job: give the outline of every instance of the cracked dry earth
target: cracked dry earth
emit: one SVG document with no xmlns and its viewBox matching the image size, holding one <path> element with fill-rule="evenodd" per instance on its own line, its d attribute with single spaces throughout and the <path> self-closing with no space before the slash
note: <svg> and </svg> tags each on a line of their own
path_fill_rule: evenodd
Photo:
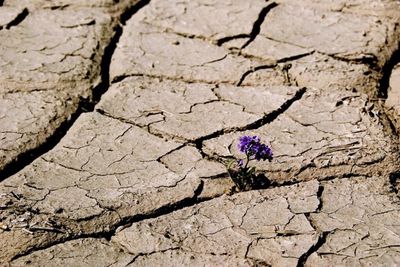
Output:
<svg viewBox="0 0 400 267">
<path fill-rule="evenodd" d="M 274 1 L 256 0 L 170 0 L 112 0 L 3 0 L 0 6 L 0 266 L 388 266 L 400 266 L 399 138 L 400 118 L 400 51 L 400 2 L 392 0 L 279 0 Z M 234 193 L 225 165 L 231 158 L 240 156 L 236 148 L 238 137 L 245 134 L 256 135 L 268 141 L 274 152 L 273 163 L 262 162 L 254 164 L 270 181 L 268 189 Z"/>
</svg>

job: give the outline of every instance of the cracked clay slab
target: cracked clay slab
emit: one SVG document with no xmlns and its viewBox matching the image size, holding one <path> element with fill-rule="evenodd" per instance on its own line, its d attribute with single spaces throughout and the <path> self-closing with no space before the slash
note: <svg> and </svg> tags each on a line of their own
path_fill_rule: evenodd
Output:
<svg viewBox="0 0 400 267">
<path fill-rule="evenodd" d="M 100 64 L 106 40 L 111 37 L 111 16 L 92 10 L 76 11 L 40 10 L 30 14 L 19 24 L 9 29 L 0 31 L 0 126 L 0 171 L 9 164 L 18 159 L 20 155 L 38 147 L 47 141 L 63 123 L 69 121 L 78 108 L 80 99 L 87 99 L 91 97 L 93 88 L 100 83 Z"/>
<path fill-rule="evenodd" d="M 368 103 L 365 95 L 349 92 L 326 92 L 308 88 L 306 93 L 273 121 L 257 129 L 250 131 L 243 131 L 222 135 L 204 142 L 204 152 L 210 156 L 217 158 L 234 156 L 238 158 L 242 157 L 237 149 L 238 138 L 242 135 L 257 135 L 270 144 L 274 153 L 274 159 L 272 163 L 266 162 L 259 162 L 255 163 L 259 170 L 265 170 L 268 178 L 279 183 L 295 180 L 323 179 L 327 177 L 339 177 L 343 175 L 349 175 L 362 174 L 366 175 L 388 173 L 395 170 L 397 164 L 397 142 L 385 121 L 384 115 L 370 103 Z"/>
<path fill-rule="evenodd" d="M 76 103 L 71 99 L 61 97 L 61 93 L 49 92 L 22 92 L 20 93 L 0 95 L 0 170 L 9 163 L 16 159 L 23 152 L 41 145 L 47 138 L 53 134 L 55 129 L 65 121 L 76 108 Z"/>
<path fill-rule="evenodd" d="M 316 194 L 319 184 L 315 181 L 298 186 L 261 191 L 256 191 L 238 194 L 233 196 L 226 196 L 199 204 L 193 207 L 181 210 L 162 217 L 137 223 L 115 235 L 112 240 L 134 255 L 139 255 L 133 264 L 137 266 L 156 260 L 165 262 L 166 253 L 158 253 L 152 256 L 152 252 L 177 248 L 178 252 L 185 253 L 187 258 L 195 260 L 203 255 L 212 255 L 223 258 L 227 256 L 245 259 L 251 262 L 256 260 L 278 264 L 292 265 L 297 262 L 296 258 L 300 257 L 306 250 L 316 242 L 316 233 L 302 212 L 314 212 L 318 206 L 318 200 Z M 292 256 L 285 259 L 278 256 L 281 253 Z M 296 208 L 300 203 L 305 206 L 301 211 Z M 294 209 L 290 210 L 293 204 Z M 180 257 L 177 258 L 179 264 Z"/>
<path fill-rule="evenodd" d="M 216 42 L 223 39 L 239 35 L 248 35 L 240 40 L 242 44 L 247 41 L 252 31 L 254 21 L 256 21 L 263 8 L 267 6 L 267 2 L 262 0 L 250 1 L 233 0 L 223 1 L 210 0 L 192 1 L 187 1 L 175 0 L 166 2 L 157 0 L 149 3 L 135 19 L 147 24 L 153 25 L 170 32 L 202 39 L 207 39 Z"/>
<path fill-rule="evenodd" d="M 202 139 L 218 132 L 229 131 L 246 127 L 260 120 L 265 116 L 277 110 L 285 103 L 294 97 L 299 88 L 279 86 L 271 87 L 239 87 L 231 85 L 214 85 L 203 83 L 187 83 L 179 81 L 161 80 L 156 78 L 132 77 L 113 85 L 107 93 L 103 96 L 101 101 L 96 108 L 112 117 L 120 118 L 149 129 L 151 133 L 168 138 L 191 141 Z"/>
<path fill-rule="evenodd" d="M 315 49 L 316 51 L 336 57 L 345 60 L 367 62 L 382 67 L 397 48 L 398 41 L 395 33 L 398 22 L 372 16 L 364 16 L 355 14 L 335 12 L 313 9 L 307 6 L 303 5 L 280 4 L 269 13 L 261 27 L 260 35 L 273 40 L 305 48 Z"/>
<path fill-rule="evenodd" d="M 92 112 L 83 113 L 55 147 L 0 183 L 0 263 L 9 262 L 11 266 L 60 266 L 254 266 L 399 265 L 400 251 L 399 203 L 392 175 L 399 167 L 397 138 L 379 102 L 371 101 L 384 74 L 379 72 L 390 58 L 398 45 L 395 5 L 389 5 L 387 1 L 337 0 L 319 4 L 313 0 L 247 1 L 233 0 L 165 1 L 153 0 L 129 19 L 121 18 L 121 37 L 119 31 L 110 46 L 117 45 L 109 66 L 103 66 L 112 83 Z M 92 89 L 101 83 L 101 63 L 105 47 L 112 37 L 116 19 L 105 13 L 137 1 L 26 0 L 16 1 L 0 1 L 0 74 L 0 159 L 8 164 L 21 154 L 42 144 L 61 123 L 68 120 L 76 111 L 81 99 L 92 99 Z M 241 157 L 236 148 L 238 138 L 243 134 L 258 135 L 273 148 L 273 163 L 261 162 L 254 165 L 272 182 L 269 189 L 235 193 L 224 165 L 232 156 Z M 381 15 L 388 6 L 393 7 L 391 12 Z M 243 50 L 231 49 L 241 47 L 248 40 Z"/>
<path fill-rule="evenodd" d="M 284 84 L 289 85 L 294 85 L 302 87 L 312 87 L 331 92 L 335 90 L 341 91 L 346 90 L 351 90 L 366 93 L 370 95 L 377 95 L 379 88 L 379 81 L 382 77 L 382 74 L 372 69 L 367 65 L 347 62 L 315 52 L 296 59 L 280 63 L 276 66 L 268 68 L 263 68 L 253 72 L 246 76 L 241 85 L 267 86 Z"/>
<path fill-rule="evenodd" d="M 118 232 L 107 245 L 101 239 L 95 240 L 87 239 L 87 246 L 79 254 L 88 255 L 92 251 L 92 247 L 107 246 L 104 253 L 96 253 L 101 258 L 107 256 L 113 259 L 127 255 L 133 256 L 129 266 L 198 266 L 202 265 L 235 266 L 253 266 L 257 262 L 294 266 L 300 256 L 316 243 L 318 235 L 308 221 L 304 213 L 315 211 L 319 204 L 317 193 L 319 187 L 318 182 L 314 181 L 300 185 L 263 191 L 256 191 L 218 198 L 153 219 L 144 220 Z M 64 257 L 66 262 L 72 264 L 76 261 L 68 256 L 74 253 L 73 245 L 79 241 L 72 241 L 43 250 L 32 253 L 15 261 L 16 265 L 29 261 L 34 264 L 40 263 L 41 258 L 48 258 L 52 255 L 58 263 Z"/>
<path fill-rule="evenodd" d="M 52 10 L 41 10 L 28 15 L 26 19 L 16 26 L 7 31 L 0 31 L 1 44 L 0 49 L 0 70 L 2 86 L 0 93 L 19 92 L 37 90 L 68 90 L 76 94 L 82 94 L 85 98 L 89 93 L 84 90 L 83 92 L 78 90 L 85 83 L 94 82 L 99 72 L 101 57 L 103 51 L 98 51 L 96 46 L 100 45 L 103 49 L 105 45 L 102 41 L 110 38 L 111 30 L 107 27 L 111 22 L 110 16 L 94 10 L 64 11 Z M 78 87 L 74 92 L 72 86 Z"/>
<path fill-rule="evenodd" d="M 373 178 L 365 179 L 359 178 L 336 181 L 330 181 L 325 184 L 321 200 L 323 204 L 320 212 L 310 215 L 311 220 L 316 227 L 327 234 L 325 241 L 319 249 L 312 253 L 307 261 L 305 266 L 324 266 L 328 265 L 339 266 L 398 266 L 400 262 L 400 251 L 399 246 L 400 242 L 399 205 L 396 195 L 388 193 L 388 182 L 375 175 Z"/>
<path fill-rule="evenodd" d="M 34 252 L 28 257 L 24 257 L 11 263 L 11 266 L 15 267 L 20 266 L 68 266 L 80 266 L 84 267 L 103 266 L 117 267 L 118 266 L 126 266 L 133 260 L 133 255 L 124 252 L 118 247 L 110 245 L 108 241 L 104 239 L 94 238 L 86 238 L 72 241 L 53 246 L 49 249 L 39 252 Z"/>
<path fill-rule="evenodd" d="M 128 21 L 117 47 L 111 62 L 110 71 L 110 79 L 116 81 L 128 76 L 142 75 L 156 77 L 165 77 L 173 79 L 180 79 L 191 82 L 223 83 L 237 83 L 243 73 L 257 65 L 261 65 L 261 62 L 254 60 L 231 54 L 228 49 L 214 45 L 205 40 L 184 37 L 178 34 L 169 32 L 151 25 L 143 23 L 134 18 Z M 144 10 L 143 8 L 138 14 Z"/>
<path fill-rule="evenodd" d="M 113 266 L 120 266 L 130 258 L 129 266 L 202 266 L 207 265 L 230 266 L 253 266 L 260 264 L 271 266 L 296 266 L 300 264 L 307 266 L 337 265 L 356 266 L 367 264 L 394 266 L 398 264 L 399 225 L 397 221 L 399 214 L 399 206 L 383 177 L 365 178 L 361 176 L 349 179 L 338 179 L 322 183 L 314 181 L 271 189 L 246 192 L 214 199 L 155 218 L 141 221 L 119 231 L 107 242 L 102 239 L 86 239 L 70 241 L 41 250 L 19 258 L 10 264 L 18 266 L 28 263 L 39 265 L 46 259 L 52 258 L 52 262 L 74 264 L 81 261 L 85 255 L 84 263 L 105 261 Z M 103 248 L 95 252 L 94 248 Z M 75 246 L 80 246 L 79 252 Z"/>
<path fill-rule="evenodd" d="M 5 260 L 34 248 L 48 245 L 74 235 L 109 231 L 125 218 L 149 214 L 163 207 L 169 206 L 194 197 L 201 183 L 194 168 L 175 172 L 171 170 L 158 159 L 181 146 L 181 144 L 173 141 L 166 141 L 138 127 L 95 113 L 81 115 L 64 139 L 52 150 L 36 160 L 24 170 L 2 182 L 0 189 L 1 210 L 0 215 L 2 223 L 9 225 L 10 231 L 0 233 L 1 243 L 0 261 Z M 46 228 L 49 221 L 54 222 L 55 231 L 39 231 L 34 227 Z M 29 217 L 24 219 L 24 228 L 35 233 L 31 235 L 16 225 L 28 213 Z"/>
<path fill-rule="evenodd" d="M 335 0 L 331 1 L 309 0 L 279 0 L 276 2 L 283 3 L 288 3 L 298 5 L 305 5 L 317 9 L 327 10 L 335 12 L 350 13 L 361 15 L 366 15 L 370 16 L 381 17 L 398 18 L 399 16 L 398 11 L 400 7 L 400 3 L 396 1 L 386 0 L 377 0 L 373 1 L 365 0 Z"/>
</svg>

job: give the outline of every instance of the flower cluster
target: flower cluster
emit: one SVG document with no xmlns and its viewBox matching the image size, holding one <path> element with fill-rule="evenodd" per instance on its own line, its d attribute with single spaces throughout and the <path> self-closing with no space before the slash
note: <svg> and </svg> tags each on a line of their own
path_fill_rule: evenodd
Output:
<svg viewBox="0 0 400 267">
<path fill-rule="evenodd" d="M 247 155 L 249 160 L 253 158 L 252 157 L 258 161 L 263 160 L 267 160 L 271 161 L 273 157 L 272 150 L 267 145 L 263 144 L 260 142 L 260 138 L 257 136 L 242 136 L 239 140 L 238 148 L 241 152 L 246 154 Z"/>
<path fill-rule="evenodd" d="M 246 159 L 238 159 L 236 162 L 236 168 L 230 168 L 233 162 L 228 166 L 228 170 L 232 179 L 236 186 L 237 190 L 245 190 L 265 188 L 268 186 L 269 181 L 264 175 L 260 173 L 256 173 L 256 168 L 248 166 L 249 162 L 253 160 L 259 161 L 262 160 L 267 160 L 271 161 L 273 158 L 273 154 L 271 148 L 265 144 L 263 144 L 258 136 L 243 136 L 239 138 L 238 150 L 246 155 Z"/>
</svg>

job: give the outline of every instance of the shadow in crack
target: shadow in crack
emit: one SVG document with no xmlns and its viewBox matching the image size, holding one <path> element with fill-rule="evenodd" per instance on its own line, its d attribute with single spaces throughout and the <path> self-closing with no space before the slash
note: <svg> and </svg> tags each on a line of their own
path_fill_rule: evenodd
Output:
<svg viewBox="0 0 400 267">
<path fill-rule="evenodd" d="M 51 136 L 49 136 L 45 142 L 32 149 L 20 154 L 17 158 L 5 166 L 0 172 L 0 182 L 17 173 L 30 164 L 35 160 L 55 147 L 67 133 L 81 114 L 87 112 L 93 112 L 95 106 L 99 101 L 101 97 L 108 89 L 110 84 L 109 77 L 109 70 L 112 56 L 116 48 L 123 31 L 123 25 L 138 11 L 149 3 L 149 0 L 138 0 L 132 6 L 128 8 L 119 16 L 118 23 L 112 26 L 114 34 L 109 40 L 107 45 L 104 49 L 100 65 L 101 73 L 100 72 L 101 80 L 99 85 L 93 89 L 92 95 L 89 99 L 85 98 L 81 98 L 78 106 L 75 112 L 71 115 L 69 119 L 60 124 L 60 125 Z M 15 26 L 19 23 L 30 13 L 25 8 L 24 11 L 11 23 L 9 27 Z M 0 7 L 4 1 L 0 0 Z"/>
<path fill-rule="evenodd" d="M 25 19 L 29 14 L 29 13 L 28 9 L 24 8 L 21 13 L 18 14 L 16 18 L 7 24 L 5 28 L 8 30 L 9 29 L 13 27 L 18 25 L 19 24 L 23 21 L 25 20 Z M 0 6 L 2 6 L 2 3 L 0 3 Z"/>
<path fill-rule="evenodd" d="M 378 97 L 386 99 L 388 96 L 388 92 L 390 85 L 390 81 L 392 74 L 392 72 L 396 65 L 400 63 L 400 42 L 398 48 L 393 54 L 383 67 L 381 71 L 383 73 L 379 86 L 378 91 L 377 93 Z"/>
<path fill-rule="evenodd" d="M 265 174 L 261 173 L 253 173 L 251 174 L 243 173 L 243 171 L 234 169 L 228 169 L 228 172 L 230 177 L 234 183 L 235 185 L 232 189 L 232 193 L 245 191 L 265 189 L 269 188 L 272 184 L 271 180 L 266 177 Z"/>
<path fill-rule="evenodd" d="M 400 171 L 398 171 L 391 173 L 389 176 L 389 181 L 391 185 L 391 189 L 394 193 L 398 194 L 399 190 L 398 189 L 398 185 L 400 181 Z"/>
</svg>

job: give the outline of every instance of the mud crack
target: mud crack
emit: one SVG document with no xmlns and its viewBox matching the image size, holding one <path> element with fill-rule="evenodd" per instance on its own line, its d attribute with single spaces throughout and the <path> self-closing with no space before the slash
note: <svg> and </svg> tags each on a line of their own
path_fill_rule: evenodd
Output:
<svg viewBox="0 0 400 267">
<path fill-rule="evenodd" d="M 274 8 L 278 6 L 279 5 L 275 2 L 273 2 L 269 4 L 269 5 L 262 9 L 257 20 L 255 22 L 251 31 L 249 40 L 240 48 L 243 49 L 248 46 L 251 42 L 253 42 L 259 33 L 260 33 L 261 27 L 268 13 Z"/>
<path fill-rule="evenodd" d="M 326 242 L 327 236 L 331 233 L 329 232 L 322 232 L 319 236 L 319 237 L 316 243 L 310 247 L 310 249 L 302 255 L 300 257 L 298 261 L 297 267 L 304 267 L 310 255 L 319 250 Z"/>
<path fill-rule="evenodd" d="M 5 26 L 5 29 L 9 30 L 11 28 L 18 25 L 23 21 L 25 20 L 25 19 L 29 14 L 29 12 L 27 8 L 24 8 L 16 17 Z M 0 6 L 2 6 L 3 2 L 0 2 Z M 0 26 L 0 30 L 2 29 Z"/>
<path fill-rule="evenodd" d="M 94 88 L 90 99 L 80 99 L 76 112 L 71 115 L 70 119 L 63 122 L 47 140 L 37 147 L 21 154 L 13 161 L 6 165 L 0 173 L 0 182 L 15 174 L 30 164 L 35 160 L 55 147 L 66 134 L 81 114 L 87 112 L 92 112 L 103 94 L 108 90 L 110 83 L 109 74 L 109 70 L 112 56 L 115 50 L 123 31 L 123 25 L 138 11 L 149 3 L 149 0 L 145 0 L 138 2 L 123 12 L 118 19 L 114 20 L 114 24 L 113 28 L 114 34 L 105 48 L 103 53 L 100 70 L 101 81 L 98 86 Z M 13 22 L 8 25 L 14 26 L 20 23 L 29 13 L 27 9 L 18 16 Z"/>
<path fill-rule="evenodd" d="M 186 198 L 179 201 L 170 205 L 163 206 L 148 213 L 141 214 L 137 214 L 131 217 L 123 218 L 117 223 L 110 226 L 110 230 L 106 231 L 86 234 L 84 233 L 79 233 L 74 235 L 66 236 L 58 240 L 48 243 L 44 246 L 37 247 L 33 247 L 27 250 L 22 253 L 16 255 L 10 260 L 12 261 L 25 256 L 29 255 L 34 252 L 44 250 L 53 246 L 64 243 L 70 241 L 85 238 L 103 238 L 110 241 L 112 237 L 116 234 L 116 232 L 132 225 L 133 224 L 144 220 L 157 218 L 188 207 L 193 206 L 202 202 L 210 200 L 208 199 L 200 199 L 199 197 L 203 191 L 204 183 L 201 179 L 198 186 L 195 190 L 192 197 Z"/>
<path fill-rule="evenodd" d="M 388 92 L 390 79 L 394 66 L 400 62 L 400 42 L 399 45 L 396 50 L 388 61 L 386 62 L 381 71 L 383 73 L 382 77 L 379 82 L 379 86 L 377 94 L 378 97 L 386 99 L 388 96 Z"/>
<path fill-rule="evenodd" d="M 398 184 L 400 177 L 400 171 L 398 171 L 391 173 L 389 176 L 390 188 L 394 193 L 398 194 L 399 190 L 398 189 Z"/>
<path fill-rule="evenodd" d="M 226 129 L 221 130 L 200 138 L 193 142 L 198 150 L 199 150 L 204 157 L 205 155 L 202 148 L 203 142 L 221 136 L 221 135 L 233 132 L 242 132 L 257 129 L 275 120 L 278 116 L 282 114 L 289 109 L 292 104 L 301 99 L 308 89 L 304 87 L 297 91 L 293 97 L 284 103 L 277 109 L 265 115 L 261 118 L 243 127 L 237 127 Z"/>
<path fill-rule="evenodd" d="M 274 8 L 278 6 L 277 2 L 272 2 L 261 10 L 256 21 L 254 23 L 251 32 L 247 34 L 245 33 L 224 37 L 216 41 L 216 45 L 220 46 L 227 42 L 237 39 L 248 39 L 247 42 L 242 45 L 241 49 L 243 49 L 248 46 L 251 42 L 253 42 L 260 32 L 261 28 L 261 26 L 263 23 L 268 13 Z"/>
<path fill-rule="evenodd" d="M 236 85 L 239 86 L 241 86 L 243 82 L 246 78 L 249 75 L 259 70 L 275 68 L 277 66 L 276 62 L 275 64 L 270 64 L 258 66 L 251 69 L 247 71 L 243 74 L 239 80 Z"/>
</svg>

